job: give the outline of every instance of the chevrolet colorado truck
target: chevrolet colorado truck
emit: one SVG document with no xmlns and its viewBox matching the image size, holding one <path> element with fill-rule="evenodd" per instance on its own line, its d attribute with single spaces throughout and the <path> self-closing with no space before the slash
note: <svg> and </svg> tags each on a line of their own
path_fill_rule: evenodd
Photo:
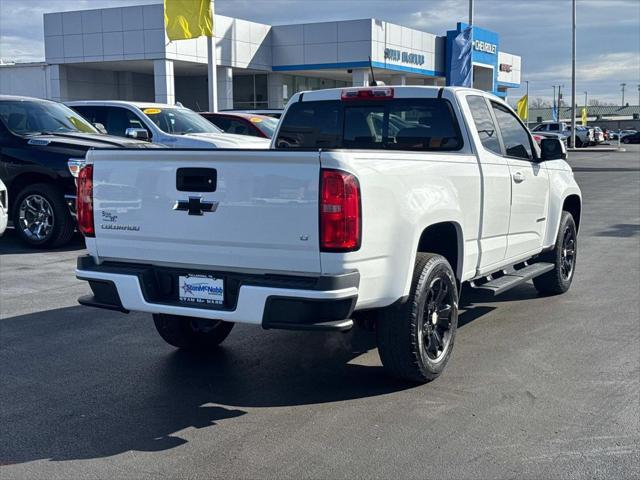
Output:
<svg viewBox="0 0 640 480">
<path fill-rule="evenodd" d="M 561 294 L 569 289 L 576 269 L 578 231 L 581 215 L 581 192 L 567 163 L 565 146 L 557 139 L 543 139 L 539 148 L 513 110 L 500 99 L 482 91 L 449 87 L 373 87 L 309 91 L 292 96 L 268 150 L 90 150 L 78 180 L 78 221 L 90 254 L 78 258 L 76 277 L 88 281 L 93 293 L 79 299 L 81 304 L 127 312 L 152 312 L 158 333 L 173 347 L 208 350 L 223 341 L 237 322 L 284 329 L 345 331 L 357 323 L 374 327 L 382 364 L 393 376 L 423 383 L 438 377 L 451 357 L 457 326 L 461 283 L 497 295 L 530 279 L 542 294 Z"/>
</svg>

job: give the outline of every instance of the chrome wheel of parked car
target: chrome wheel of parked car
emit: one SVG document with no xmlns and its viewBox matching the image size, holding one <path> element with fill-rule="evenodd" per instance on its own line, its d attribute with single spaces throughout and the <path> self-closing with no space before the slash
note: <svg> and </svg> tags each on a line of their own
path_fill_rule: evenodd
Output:
<svg viewBox="0 0 640 480">
<path fill-rule="evenodd" d="M 20 228 L 26 237 L 38 241 L 43 241 L 50 235 L 53 229 L 55 219 L 52 205 L 43 196 L 36 194 L 32 194 L 25 197 L 22 201 L 19 208 L 19 223 L 18 228 Z"/>
</svg>

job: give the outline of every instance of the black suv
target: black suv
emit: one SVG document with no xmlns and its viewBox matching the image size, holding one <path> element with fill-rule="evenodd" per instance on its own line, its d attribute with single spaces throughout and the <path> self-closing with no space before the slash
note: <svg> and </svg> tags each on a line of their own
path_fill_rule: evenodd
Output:
<svg viewBox="0 0 640 480">
<path fill-rule="evenodd" d="M 9 215 L 18 234 L 29 245 L 40 247 L 57 247 L 69 242 L 75 228 L 75 207 L 76 187 L 74 178 L 88 150 L 92 148 L 145 148 L 152 145 L 145 142 L 104 135 L 76 112 L 57 102 L 32 98 L 0 95 L 0 177 L 10 193 Z"/>
</svg>

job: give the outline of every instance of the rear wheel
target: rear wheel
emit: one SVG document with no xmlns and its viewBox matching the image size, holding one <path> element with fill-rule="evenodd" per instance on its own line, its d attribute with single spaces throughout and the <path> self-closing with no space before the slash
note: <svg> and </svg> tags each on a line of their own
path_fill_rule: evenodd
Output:
<svg viewBox="0 0 640 480">
<path fill-rule="evenodd" d="M 44 183 L 27 186 L 17 195 L 13 209 L 13 220 L 14 226 L 20 237 L 25 243 L 35 247 L 58 247 L 68 243 L 74 232 L 74 221 L 64 200 L 64 196 L 61 190 L 55 185 Z"/>
<path fill-rule="evenodd" d="M 162 338 L 171 345 L 179 348 L 189 350 L 204 351 L 212 349 L 224 341 L 231 331 L 235 324 L 219 320 L 214 320 L 163 314 L 154 314 L 153 318 L 156 329 Z"/>
<path fill-rule="evenodd" d="M 416 260 L 411 290 L 408 301 L 399 306 L 392 306 L 380 312 L 376 329 L 379 354 L 384 367 L 393 375 L 403 379 L 423 383 L 438 378 L 451 357 L 458 320 L 458 292 L 453 271 L 447 260 L 439 255 L 427 253 L 418 253 Z"/>
<path fill-rule="evenodd" d="M 556 243 L 553 250 L 541 256 L 540 261 L 549 262 L 554 264 L 554 269 L 544 274 L 533 279 L 534 285 L 539 292 L 543 294 L 560 294 L 565 292 L 570 288 L 575 270 L 578 250 L 577 239 L 577 229 L 572 215 L 568 211 L 563 211 L 562 214 Z"/>
</svg>

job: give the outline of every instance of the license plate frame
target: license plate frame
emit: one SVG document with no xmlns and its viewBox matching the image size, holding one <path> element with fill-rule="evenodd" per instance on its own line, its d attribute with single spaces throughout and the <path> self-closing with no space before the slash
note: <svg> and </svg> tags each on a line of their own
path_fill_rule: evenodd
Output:
<svg viewBox="0 0 640 480">
<path fill-rule="evenodd" d="M 184 305 L 195 306 L 214 306 L 223 307 L 225 304 L 225 283 L 224 278 L 218 277 L 213 275 L 197 273 L 188 273 L 178 275 L 178 302 Z"/>
</svg>

